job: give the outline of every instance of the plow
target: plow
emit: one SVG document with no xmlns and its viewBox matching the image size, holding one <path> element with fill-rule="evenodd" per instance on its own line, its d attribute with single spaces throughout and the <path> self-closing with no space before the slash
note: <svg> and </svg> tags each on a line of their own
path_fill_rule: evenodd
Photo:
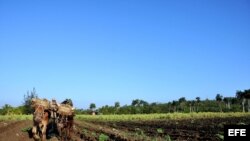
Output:
<svg viewBox="0 0 250 141">
<path fill-rule="evenodd" d="M 71 132 L 73 131 L 74 117 L 75 116 L 74 111 L 73 105 L 70 101 L 66 100 L 61 103 L 57 103 L 56 100 L 49 101 L 46 99 L 32 99 L 32 104 L 31 104 L 34 109 L 33 118 L 33 125 L 32 129 L 33 139 L 36 141 L 46 141 L 46 138 L 55 136 L 62 141 L 70 141 L 71 139 Z"/>
</svg>

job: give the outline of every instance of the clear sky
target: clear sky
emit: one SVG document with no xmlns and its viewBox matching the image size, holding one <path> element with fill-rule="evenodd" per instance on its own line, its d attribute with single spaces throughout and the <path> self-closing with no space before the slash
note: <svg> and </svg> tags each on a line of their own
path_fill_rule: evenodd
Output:
<svg viewBox="0 0 250 141">
<path fill-rule="evenodd" d="M 35 87 L 39 97 L 50 99 L 55 98 L 60 101 L 70 97 L 73 101 L 75 106 L 79 108 L 87 108 L 92 101 L 99 107 L 107 104 L 112 106 L 116 100 L 122 104 L 130 104 L 132 100 L 137 98 L 152 102 L 166 102 L 185 97 L 189 100 L 198 96 L 202 99 L 214 99 L 217 93 L 227 96 L 235 96 L 236 90 L 250 89 L 250 1 L 246 0 L 66 0 L 28 0 L 0 0 L 0 107 L 6 103 L 17 106 L 22 103 L 24 94 Z"/>
</svg>

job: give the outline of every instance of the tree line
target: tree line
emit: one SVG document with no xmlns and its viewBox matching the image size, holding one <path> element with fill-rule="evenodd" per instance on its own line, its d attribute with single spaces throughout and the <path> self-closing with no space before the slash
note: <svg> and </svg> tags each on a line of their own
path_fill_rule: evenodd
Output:
<svg viewBox="0 0 250 141">
<path fill-rule="evenodd" d="M 90 103 L 89 109 L 76 109 L 76 113 L 79 114 L 86 114 L 95 112 L 98 114 L 139 114 L 162 113 L 170 113 L 181 112 L 185 113 L 198 112 L 243 112 L 247 111 L 250 112 L 250 89 L 246 90 L 240 91 L 236 91 L 235 97 L 224 97 L 220 94 L 216 94 L 214 99 L 210 100 L 210 99 L 201 100 L 200 97 L 196 97 L 195 100 L 188 100 L 184 97 L 179 98 L 178 100 L 174 100 L 166 103 L 160 103 L 156 102 L 150 103 L 141 99 L 138 99 L 132 100 L 131 104 L 129 105 L 120 106 L 120 104 L 118 101 L 113 104 L 115 105 L 108 106 L 110 105 L 106 105 L 101 107 L 97 109 L 94 103 Z"/>
<path fill-rule="evenodd" d="M 246 112 L 246 111 L 250 112 L 250 89 L 241 91 L 236 91 L 235 97 L 224 97 L 220 94 L 216 94 L 214 99 L 210 100 L 210 99 L 201 100 L 200 97 L 197 97 L 193 100 L 188 100 L 184 97 L 179 98 L 178 100 L 174 100 L 166 103 L 160 103 L 156 102 L 150 103 L 141 99 L 132 100 L 131 104 L 122 106 L 120 104 L 118 101 L 113 104 L 115 105 L 106 105 L 96 109 L 96 104 L 91 102 L 88 109 L 76 109 L 75 112 L 77 114 L 94 114 L 92 113 L 108 115 L 109 114 L 139 114 L 162 113 L 171 113 L 180 112 L 184 113 L 199 112 Z M 38 98 L 38 93 L 37 95 L 36 91 L 34 87 L 33 90 L 29 92 L 28 90 L 24 96 L 24 100 L 22 105 L 17 107 L 13 107 L 9 104 L 5 104 L 0 110 L 0 115 L 23 114 L 32 114 L 33 110 L 30 105 L 31 105 L 31 98 Z"/>
</svg>

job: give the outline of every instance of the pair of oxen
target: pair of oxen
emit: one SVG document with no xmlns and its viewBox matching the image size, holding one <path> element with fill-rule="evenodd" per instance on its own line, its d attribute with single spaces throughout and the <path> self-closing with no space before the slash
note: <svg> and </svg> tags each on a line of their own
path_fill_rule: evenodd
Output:
<svg viewBox="0 0 250 141">
<path fill-rule="evenodd" d="M 61 103 L 60 104 L 56 102 L 56 100 L 49 101 L 45 99 L 32 99 L 32 107 L 34 108 L 32 132 L 34 140 L 38 140 L 45 141 L 48 134 L 48 130 L 53 132 L 59 136 L 60 140 L 68 140 L 71 138 L 71 134 L 70 134 L 73 129 L 74 117 L 74 113 L 73 104 L 70 102 L 66 100 Z"/>
</svg>

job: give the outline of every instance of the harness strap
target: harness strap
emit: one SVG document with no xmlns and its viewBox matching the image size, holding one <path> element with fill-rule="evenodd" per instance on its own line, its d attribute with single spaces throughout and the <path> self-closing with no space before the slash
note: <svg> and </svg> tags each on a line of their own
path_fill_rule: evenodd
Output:
<svg viewBox="0 0 250 141">
<path fill-rule="evenodd" d="M 42 109 L 42 117 L 44 117 L 44 111 L 45 113 L 44 108 L 43 106 L 39 104 L 35 111 L 35 114 L 40 106 Z"/>
</svg>

